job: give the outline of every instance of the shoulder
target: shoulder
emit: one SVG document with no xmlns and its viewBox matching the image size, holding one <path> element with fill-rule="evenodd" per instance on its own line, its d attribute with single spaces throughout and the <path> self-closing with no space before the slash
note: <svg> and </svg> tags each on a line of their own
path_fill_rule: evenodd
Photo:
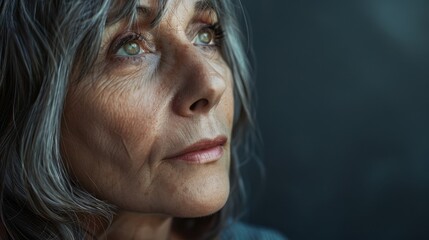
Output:
<svg viewBox="0 0 429 240">
<path fill-rule="evenodd" d="M 264 228 L 252 226 L 241 222 L 232 222 L 221 232 L 220 236 L 220 240 L 244 239 L 249 240 L 288 240 L 286 238 L 276 231 Z"/>
</svg>

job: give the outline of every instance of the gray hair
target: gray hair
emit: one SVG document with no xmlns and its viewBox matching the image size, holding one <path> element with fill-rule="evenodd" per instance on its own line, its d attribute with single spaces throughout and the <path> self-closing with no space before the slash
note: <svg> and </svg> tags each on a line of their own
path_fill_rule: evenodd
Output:
<svg viewBox="0 0 429 240">
<path fill-rule="evenodd" d="M 106 24 L 114 23 L 125 17 L 133 17 L 137 1 L 93 0 L 89 1 L 79 0 L 9 0 L 0 2 L 0 103 L 0 227 L 2 223 L 10 239 L 61 239 L 70 240 L 83 239 L 91 234 L 89 229 L 84 229 L 93 216 L 109 225 L 115 212 L 115 207 L 97 199 L 72 181 L 62 160 L 60 142 L 62 113 L 70 79 L 80 79 L 89 72 L 95 61 Z M 212 216 L 196 219 L 176 219 L 175 226 L 188 231 L 201 229 L 201 239 L 216 236 L 241 203 L 243 189 L 237 156 L 237 149 L 250 132 L 242 130 L 252 124 L 250 74 L 248 58 L 243 46 L 237 19 L 241 5 L 227 0 L 214 0 L 213 4 L 218 12 L 225 34 L 223 54 L 233 73 L 236 108 L 232 145 L 231 177 L 231 196 L 224 208 Z M 167 0 L 160 0 L 159 20 Z"/>
</svg>

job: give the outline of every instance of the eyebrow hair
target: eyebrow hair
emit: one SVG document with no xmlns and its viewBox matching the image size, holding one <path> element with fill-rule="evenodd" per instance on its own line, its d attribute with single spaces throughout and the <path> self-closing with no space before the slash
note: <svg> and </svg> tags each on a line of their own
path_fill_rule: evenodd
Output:
<svg viewBox="0 0 429 240">
<path fill-rule="evenodd" d="M 150 15 L 151 11 L 150 7 L 143 5 L 139 5 L 136 7 L 137 13 L 137 15 L 145 16 Z"/>
<path fill-rule="evenodd" d="M 201 12 L 215 10 L 215 8 L 212 2 L 213 1 L 207 0 L 200 0 L 196 2 L 195 1 L 194 8 L 196 12 Z"/>
<path fill-rule="evenodd" d="M 163 11 L 157 11 L 150 7 L 146 5 L 138 5 L 136 8 L 136 14 L 137 18 L 143 19 L 145 20 L 149 18 L 152 18 L 151 22 L 150 20 L 150 24 L 153 28 L 155 26 L 161 17 Z M 153 14 L 156 14 L 154 17 Z"/>
</svg>

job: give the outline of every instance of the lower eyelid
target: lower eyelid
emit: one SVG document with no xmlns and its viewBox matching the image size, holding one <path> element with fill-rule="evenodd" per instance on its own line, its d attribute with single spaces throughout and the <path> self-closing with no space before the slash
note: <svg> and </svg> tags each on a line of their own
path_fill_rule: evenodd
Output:
<svg viewBox="0 0 429 240">
<path fill-rule="evenodd" d="M 121 65 L 117 66 L 116 65 L 113 67 L 121 67 L 121 66 L 122 64 L 126 65 L 139 65 L 139 66 L 145 62 L 147 57 L 143 54 L 142 55 L 134 56 L 116 56 L 112 57 L 110 61 L 113 63 L 117 64 L 117 63 L 121 64 Z"/>
</svg>

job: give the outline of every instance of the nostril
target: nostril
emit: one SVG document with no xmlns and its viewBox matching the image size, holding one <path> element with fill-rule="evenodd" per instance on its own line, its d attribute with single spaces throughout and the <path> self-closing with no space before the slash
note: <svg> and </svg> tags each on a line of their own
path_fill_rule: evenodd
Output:
<svg viewBox="0 0 429 240">
<path fill-rule="evenodd" d="M 206 99 L 201 99 L 197 101 L 190 106 L 190 110 L 193 111 L 197 110 L 198 109 L 203 108 L 209 104 L 209 101 Z"/>
</svg>

